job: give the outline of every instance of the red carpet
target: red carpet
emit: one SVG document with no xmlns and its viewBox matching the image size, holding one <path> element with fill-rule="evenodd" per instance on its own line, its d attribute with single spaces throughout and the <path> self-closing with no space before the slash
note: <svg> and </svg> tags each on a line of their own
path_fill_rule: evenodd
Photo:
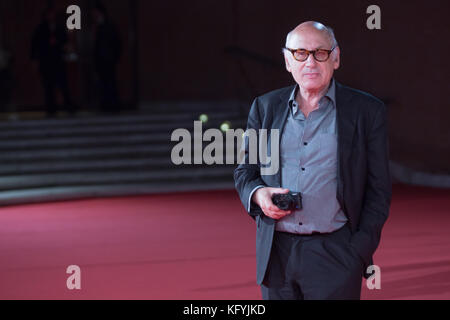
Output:
<svg viewBox="0 0 450 320">
<path fill-rule="evenodd" d="M 255 228 L 253 222 L 245 213 L 234 190 L 219 192 L 191 193 L 77 201 L 0 208 L 0 299 L 239 299 L 261 299 L 259 288 L 255 282 Z M 363 299 L 450 299 L 450 190 L 395 185 L 390 217 L 383 232 L 382 242 L 375 256 L 375 263 L 381 267 L 381 290 L 369 290 L 363 285 Z M 66 286 L 68 265 L 78 265 L 81 269 L 81 290 L 69 291 Z"/>
</svg>

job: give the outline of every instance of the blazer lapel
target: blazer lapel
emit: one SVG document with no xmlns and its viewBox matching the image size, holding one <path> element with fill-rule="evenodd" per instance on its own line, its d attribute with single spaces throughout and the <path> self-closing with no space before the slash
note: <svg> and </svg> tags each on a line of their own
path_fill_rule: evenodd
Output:
<svg viewBox="0 0 450 320">
<path fill-rule="evenodd" d="M 343 86 L 340 83 L 336 82 L 336 104 L 337 112 L 336 119 L 338 134 L 338 158 L 337 173 L 338 177 L 337 198 L 340 203 L 342 208 L 345 210 L 344 199 L 345 177 L 346 170 L 350 165 L 350 157 L 352 150 L 352 144 L 356 126 L 357 110 L 351 102 L 351 93 Z"/>
<path fill-rule="evenodd" d="M 278 145 L 280 148 L 281 144 L 281 138 L 289 113 L 288 101 L 291 94 L 295 87 L 295 85 L 289 87 L 284 91 L 280 94 L 279 99 L 278 105 L 274 105 L 273 113 L 273 119 L 271 129 L 278 130 L 279 134 Z M 278 157 L 278 163 L 280 167 L 276 174 L 274 178 L 275 179 L 274 183 L 279 187 L 281 187 L 281 151 L 279 148 Z M 270 131 L 268 134 L 268 150 L 271 150 L 271 146 Z"/>
</svg>

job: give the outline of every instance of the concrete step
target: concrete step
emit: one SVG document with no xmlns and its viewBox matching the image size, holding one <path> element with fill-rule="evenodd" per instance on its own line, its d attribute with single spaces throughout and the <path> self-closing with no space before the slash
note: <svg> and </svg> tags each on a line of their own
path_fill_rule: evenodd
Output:
<svg viewBox="0 0 450 320">
<path fill-rule="evenodd" d="M 193 165 L 174 165 L 169 157 L 160 157 L 158 158 L 138 158 L 134 159 L 124 158 L 115 159 L 93 160 L 78 160 L 56 161 L 49 161 L 34 163 L 18 163 L 4 164 L 0 166 L 0 176 L 4 177 L 9 176 L 17 176 L 44 173 L 69 173 L 76 174 L 82 172 L 92 172 L 106 170 L 134 170 L 153 171 L 184 168 L 193 168 Z M 203 164 L 201 165 L 195 165 L 195 167 L 209 169 L 210 165 Z"/>
<path fill-rule="evenodd" d="M 56 119 L 23 120 L 11 121 L 0 121 L 0 131 L 20 129 L 19 130 L 35 128 L 44 128 L 42 127 L 53 128 L 79 127 L 98 126 L 112 124 L 116 125 L 134 123 L 148 123 L 146 124 L 161 123 L 190 122 L 199 119 L 200 112 L 184 111 L 183 112 L 162 114 L 153 114 L 149 113 L 137 114 L 132 114 L 109 116 L 96 116 Z M 218 120 L 223 121 L 229 119 L 236 119 L 241 118 L 240 114 L 234 111 L 227 112 L 206 112 L 211 120 Z"/>
<path fill-rule="evenodd" d="M 194 125 L 193 121 L 186 121 L 184 122 L 176 122 L 168 124 L 161 123 L 151 124 L 151 125 L 144 123 L 111 124 L 80 127 L 54 127 L 30 128 L 26 130 L 12 129 L 4 130 L 0 131 L 0 140 L 4 140 L 9 139 L 18 140 L 42 138 L 71 137 L 76 136 L 80 137 L 91 136 L 99 137 L 102 136 L 107 136 L 112 134 L 117 135 L 126 135 L 144 133 L 170 133 L 177 129 L 182 128 L 193 130 Z M 204 131 L 208 128 L 219 128 L 223 122 L 218 120 L 208 121 L 208 124 L 204 126 Z M 232 122 L 234 128 L 245 128 L 245 121 L 237 120 Z"/>
<path fill-rule="evenodd" d="M 188 181 L 170 181 L 168 182 L 162 181 L 154 183 L 135 183 L 115 185 L 98 185 L 55 187 L 46 187 L 31 189 L 6 191 L 0 192 L 0 206 L 16 205 L 58 201 L 76 200 L 80 199 L 128 196 L 133 196 L 179 192 L 187 192 L 209 190 L 229 190 L 234 188 L 234 182 L 231 180 L 221 181 L 219 180 L 207 181 L 202 182 L 201 184 Z"/>
<path fill-rule="evenodd" d="M 62 162 L 107 160 L 128 159 L 154 159 L 163 158 L 170 161 L 173 147 L 179 142 L 170 142 L 162 144 L 138 144 L 134 145 L 126 144 L 115 146 L 87 146 L 83 148 L 47 149 L 34 150 L 31 148 L 27 150 L 0 152 L 0 165 L 12 168 L 16 165 L 17 166 L 26 164 L 37 165 L 40 163 L 55 163 Z M 195 153 L 202 154 L 207 144 L 204 141 L 203 146 L 197 147 L 192 143 L 191 154 L 191 159 Z M 238 152 L 233 142 L 230 142 L 235 151 L 235 159 Z M 224 140 L 223 145 L 224 149 L 228 146 Z"/>
<path fill-rule="evenodd" d="M 205 178 L 216 179 L 231 178 L 235 167 L 222 167 L 200 168 L 195 166 L 187 168 L 174 168 L 163 170 L 154 171 L 134 170 L 116 170 L 110 171 L 104 170 L 96 172 L 66 173 L 33 174 L 27 175 L 0 177 L 0 191 L 27 189 L 31 189 L 41 187 L 74 186 L 87 185 L 121 184 L 134 183 L 138 182 L 143 183 L 163 181 L 176 181 L 184 179 L 200 182 Z"/>
<path fill-rule="evenodd" d="M 55 148 L 59 149 L 70 148 L 79 148 L 103 146 L 134 145 L 144 145 L 161 144 L 170 142 L 171 133 L 143 133 L 141 134 L 117 135 L 113 134 L 106 136 L 65 137 L 43 138 L 35 138 L 25 139 L 17 141 L 13 140 L 6 140 L 0 141 L 0 151 L 3 152 L 7 151 L 40 149 L 50 149 Z"/>
<path fill-rule="evenodd" d="M 134 158 L 170 157 L 172 146 L 166 144 L 161 145 L 138 145 L 113 147 L 109 146 L 97 147 L 88 147 L 80 149 L 50 149 L 23 151 L 13 151 L 2 153 L 0 155 L 0 164 L 14 163 L 37 162 L 60 160 L 58 161 L 89 159 L 107 159 Z"/>
</svg>

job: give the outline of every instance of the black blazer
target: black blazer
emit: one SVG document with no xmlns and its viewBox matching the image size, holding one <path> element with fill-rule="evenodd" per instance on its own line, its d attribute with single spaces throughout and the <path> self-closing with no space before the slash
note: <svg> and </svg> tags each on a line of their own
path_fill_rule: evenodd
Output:
<svg viewBox="0 0 450 320">
<path fill-rule="evenodd" d="M 363 260 L 366 267 L 373 264 L 372 256 L 379 244 L 382 228 L 388 217 L 392 191 L 389 167 L 387 124 L 387 111 L 383 102 L 369 94 L 342 85 L 336 81 L 336 97 L 338 141 L 338 164 L 337 199 L 349 221 L 352 232 L 351 246 L 355 249 Z M 291 86 L 270 92 L 255 99 L 249 113 L 247 129 L 268 129 L 268 141 L 270 141 L 270 129 L 280 129 L 280 140 L 288 115 L 288 100 L 295 86 Z M 248 164 L 248 145 L 245 144 L 245 161 L 237 167 L 234 173 L 235 186 L 246 211 L 249 201 L 250 194 L 257 185 L 264 185 L 270 187 L 280 187 L 281 178 L 280 171 L 273 175 L 260 175 L 261 164 Z M 265 215 L 255 203 L 251 202 L 249 213 L 256 221 L 257 227 L 256 247 L 257 269 L 257 284 L 262 283 L 268 265 L 276 221 Z M 369 274 L 363 274 L 367 279 Z"/>
</svg>

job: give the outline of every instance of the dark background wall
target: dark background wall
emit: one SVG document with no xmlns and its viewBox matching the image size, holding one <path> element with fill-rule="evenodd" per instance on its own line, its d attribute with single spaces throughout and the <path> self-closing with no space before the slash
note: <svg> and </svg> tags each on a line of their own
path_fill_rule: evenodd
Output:
<svg viewBox="0 0 450 320">
<path fill-rule="evenodd" d="M 308 20 L 318 20 L 334 28 L 342 53 L 342 67 L 336 74 L 338 81 L 376 95 L 389 105 L 391 158 L 412 168 L 429 172 L 450 173 L 450 161 L 450 98 L 448 94 L 450 63 L 448 56 L 450 49 L 450 24 L 448 17 L 450 6 L 448 1 L 325 1 L 277 0 L 258 1 L 220 0 L 214 1 L 202 0 L 184 1 L 110 0 L 105 2 L 119 28 L 125 50 L 119 68 L 121 97 L 126 101 L 138 100 L 139 104 L 147 104 L 154 101 L 181 100 L 218 100 L 239 99 L 248 104 L 254 96 L 292 83 L 290 76 L 283 68 L 283 61 L 280 51 L 287 33 L 299 23 Z M 42 92 L 37 74 L 32 72 L 29 60 L 29 42 L 32 30 L 39 20 L 45 1 L 27 0 L 1 0 L 0 5 L 0 23 L 3 27 L 4 41 L 14 54 L 14 103 L 19 109 L 42 104 Z M 83 14 L 93 1 L 56 1 L 62 9 L 69 4 L 81 5 L 83 16 L 83 29 L 76 34 L 81 59 L 71 69 L 71 90 L 80 102 L 89 105 L 95 102 L 95 76 L 91 73 L 89 58 L 90 29 L 89 18 Z M 366 8 L 372 4 L 380 5 L 382 15 L 382 30 L 371 31 L 366 28 Z M 137 35 L 137 50 L 133 49 L 134 35 Z"/>
<path fill-rule="evenodd" d="M 19 110 L 27 110 L 34 109 L 44 103 L 44 97 L 40 82 L 39 74 L 34 70 L 30 59 L 31 39 L 34 30 L 40 22 L 47 0 L 1 0 L 0 5 L 0 31 L 3 35 L 4 45 L 13 53 L 13 70 L 14 74 L 13 81 L 13 102 Z M 92 23 L 91 10 L 95 2 L 91 0 L 57 0 L 53 2 L 59 13 L 67 17 L 66 8 L 72 4 L 80 6 L 82 15 L 82 30 L 69 32 L 70 42 L 78 56 L 78 60 L 68 64 L 68 74 L 71 93 L 77 103 L 85 106 L 95 102 L 95 77 L 91 52 L 94 40 L 94 35 Z M 132 55 L 130 45 L 130 30 L 131 22 L 130 1 L 104 1 L 109 13 L 116 24 L 124 47 L 123 54 L 118 69 L 121 95 L 126 102 L 132 101 L 133 91 L 133 71 L 131 59 Z"/>
</svg>

